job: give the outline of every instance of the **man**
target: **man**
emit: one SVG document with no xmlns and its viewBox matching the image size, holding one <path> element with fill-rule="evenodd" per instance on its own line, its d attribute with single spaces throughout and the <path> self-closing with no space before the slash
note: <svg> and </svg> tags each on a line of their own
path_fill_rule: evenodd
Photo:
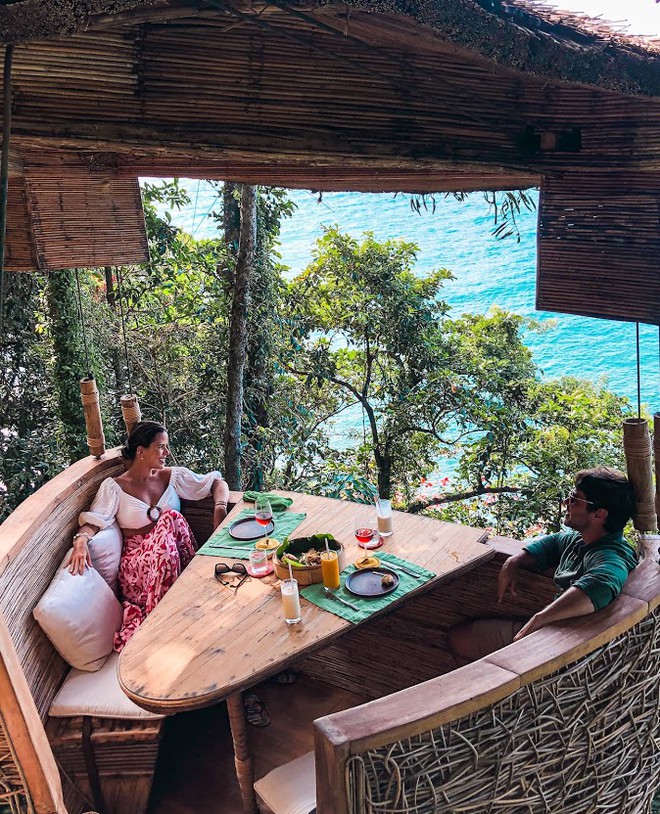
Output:
<svg viewBox="0 0 660 814">
<path fill-rule="evenodd" d="M 511 619 L 480 619 L 458 625 L 450 630 L 448 636 L 450 648 L 459 666 L 475 660 L 554 622 L 589 614 L 610 604 L 620 593 L 628 575 L 637 563 L 636 551 L 624 539 L 622 531 L 634 512 L 635 500 L 632 487 L 624 475 L 605 466 L 579 472 L 575 479 L 575 487 L 567 499 L 564 523 L 570 529 L 538 538 L 525 546 L 522 552 L 507 559 L 503 565 L 498 578 L 498 602 L 502 601 L 508 589 L 514 597 L 520 569 L 543 571 L 553 567 L 557 593 L 554 600 L 525 623 Z"/>
</svg>

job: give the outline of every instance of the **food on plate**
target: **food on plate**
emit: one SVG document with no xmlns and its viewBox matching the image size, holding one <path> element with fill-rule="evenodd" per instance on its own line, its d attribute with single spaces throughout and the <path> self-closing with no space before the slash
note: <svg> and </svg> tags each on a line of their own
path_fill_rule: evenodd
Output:
<svg viewBox="0 0 660 814">
<path fill-rule="evenodd" d="M 356 560 L 354 564 L 359 569 L 370 568 L 374 568 L 380 566 L 380 561 L 377 557 L 367 554 L 365 554 Z"/>
<path fill-rule="evenodd" d="M 259 550 L 264 550 L 268 552 L 271 552 L 280 546 L 282 544 L 276 538 L 267 537 L 259 540 L 255 543 L 255 548 Z"/>
<path fill-rule="evenodd" d="M 384 588 L 394 585 L 395 581 L 395 577 L 391 574 L 385 573 L 381 579 L 381 583 Z"/>
</svg>

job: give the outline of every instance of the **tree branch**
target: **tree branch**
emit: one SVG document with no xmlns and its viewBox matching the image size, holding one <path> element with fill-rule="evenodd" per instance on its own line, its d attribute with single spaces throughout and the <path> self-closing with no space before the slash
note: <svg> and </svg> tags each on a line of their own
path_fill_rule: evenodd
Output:
<svg viewBox="0 0 660 814">
<path fill-rule="evenodd" d="M 495 494 L 510 493 L 525 494 L 531 490 L 520 487 L 505 486 L 501 487 L 489 487 L 483 486 L 474 490 L 460 493 L 440 494 L 434 496 L 428 500 L 419 499 L 410 504 L 407 508 L 408 513 L 417 513 L 432 506 L 440 505 L 446 503 L 460 501 L 487 494 Z"/>
</svg>

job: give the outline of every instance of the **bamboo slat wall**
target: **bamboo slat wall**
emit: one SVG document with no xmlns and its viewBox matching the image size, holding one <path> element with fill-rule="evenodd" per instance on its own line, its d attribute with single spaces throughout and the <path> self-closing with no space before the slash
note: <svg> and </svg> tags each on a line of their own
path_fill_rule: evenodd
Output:
<svg viewBox="0 0 660 814">
<path fill-rule="evenodd" d="M 27 271 L 37 269 L 38 265 L 27 200 L 24 178 L 20 177 L 11 177 L 8 187 L 7 237 L 5 261 L 5 267 L 11 271 Z"/>
<path fill-rule="evenodd" d="M 539 206 L 537 289 L 537 309 L 591 316 L 660 324 L 660 276 L 658 262 L 660 255 L 660 232 L 658 228 L 658 208 L 660 204 L 660 173 L 591 174 L 574 172 L 560 180 L 544 179 Z"/>
<path fill-rule="evenodd" d="M 65 177 L 59 179 L 31 173 L 27 176 L 28 203 L 33 222 L 33 229 L 40 267 L 47 270 L 76 267 L 95 267 L 143 262 L 149 259 L 145 225 L 137 179 L 119 179 L 106 176 L 69 171 Z"/>
</svg>

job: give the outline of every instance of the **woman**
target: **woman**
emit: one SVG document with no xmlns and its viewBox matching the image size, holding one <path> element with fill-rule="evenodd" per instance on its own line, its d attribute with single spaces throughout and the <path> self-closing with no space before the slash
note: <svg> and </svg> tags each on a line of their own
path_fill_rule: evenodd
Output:
<svg viewBox="0 0 660 814">
<path fill-rule="evenodd" d="M 116 478 L 108 478 L 101 484 L 90 510 L 79 515 L 80 528 L 73 539 L 73 553 L 69 566 L 71 573 L 82 574 L 85 567 L 92 565 L 88 544 L 99 530 L 108 526 L 116 519 L 122 531 L 124 540 L 118 575 L 120 597 L 123 601 L 123 619 L 121 628 L 114 636 L 114 649 L 120 651 L 129 640 L 137 628 L 162 598 L 194 555 L 195 543 L 191 529 L 180 511 L 180 498 L 197 500 L 213 494 L 214 504 L 214 528 L 226 517 L 229 488 L 218 471 L 200 476 L 183 467 L 166 467 L 169 451 L 167 430 L 158 422 L 146 421 L 136 425 L 122 451 L 123 457 L 130 463 L 126 472 Z"/>
</svg>

